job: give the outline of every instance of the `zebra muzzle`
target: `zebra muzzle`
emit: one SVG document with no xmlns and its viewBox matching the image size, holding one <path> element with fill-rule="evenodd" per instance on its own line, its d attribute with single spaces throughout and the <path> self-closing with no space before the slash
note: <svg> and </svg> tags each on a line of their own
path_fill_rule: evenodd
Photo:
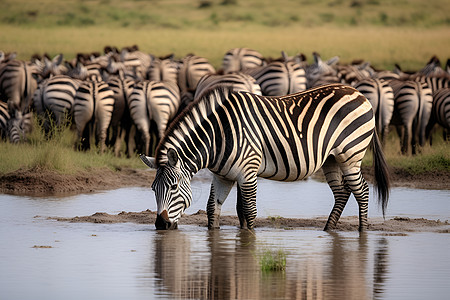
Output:
<svg viewBox="0 0 450 300">
<path fill-rule="evenodd" d="M 157 217 L 155 222 L 155 226 L 157 230 L 162 230 L 175 229 L 177 228 L 177 224 L 176 223 L 172 224 L 169 219 L 168 214 L 166 210 L 164 210 L 161 214 L 157 214 Z"/>
</svg>

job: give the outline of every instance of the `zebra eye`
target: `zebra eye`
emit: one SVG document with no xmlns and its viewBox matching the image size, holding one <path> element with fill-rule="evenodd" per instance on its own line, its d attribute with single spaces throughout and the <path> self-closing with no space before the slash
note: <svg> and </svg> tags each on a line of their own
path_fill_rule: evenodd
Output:
<svg viewBox="0 0 450 300">
<path fill-rule="evenodd" d="M 177 189 L 178 185 L 179 184 L 173 184 L 171 187 L 172 191 L 173 190 Z"/>
</svg>

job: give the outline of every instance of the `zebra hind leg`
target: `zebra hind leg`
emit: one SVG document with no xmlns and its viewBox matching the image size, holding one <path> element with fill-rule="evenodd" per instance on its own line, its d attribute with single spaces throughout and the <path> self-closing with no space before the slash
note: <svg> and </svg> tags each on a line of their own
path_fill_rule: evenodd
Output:
<svg viewBox="0 0 450 300">
<path fill-rule="evenodd" d="M 354 167 L 348 170 L 343 170 L 344 174 L 344 179 L 348 187 L 352 192 L 355 197 L 359 207 L 359 231 L 363 231 L 367 229 L 368 225 L 368 213 L 369 191 L 369 187 L 366 181 L 363 177 L 359 165 L 358 167 Z"/>
<path fill-rule="evenodd" d="M 208 226 L 209 229 L 216 229 L 220 228 L 219 221 L 220 217 L 221 207 L 228 195 L 231 189 L 234 184 L 234 181 L 230 181 L 222 178 L 215 175 L 211 184 L 211 188 L 207 206 Z"/>
<path fill-rule="evenodd" d="M 332 191 L 334 196 L 335 202 L 324 229 L 326 231 L 335 229 L 338 221 L 343 211 L 351 193 L 351 191 L 345 183 L 343 176 L 343 174 L 335 160 L 334 157 L 330 156 L 322 167 L 322 169 L 328 184 Z"/>
</svg>

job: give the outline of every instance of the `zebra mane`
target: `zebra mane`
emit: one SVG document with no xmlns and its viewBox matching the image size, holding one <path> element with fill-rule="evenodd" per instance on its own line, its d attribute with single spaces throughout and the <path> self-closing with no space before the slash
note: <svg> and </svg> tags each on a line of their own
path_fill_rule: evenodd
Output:
<svg viewBox="0 0 450 300">
<path fill-rule="evenodd" d="M 224 99 L 228 99 L 233 89 L 225 85 L 219 85 L 207 89 L 198 97 L 187 106 L 170 124 L 164 135 L 160 141 L 156 149 L 155 154 L 155 161 L 158 168 L 161 161 L 162 156 L 166 155 L 167 150 L 166 145 L 168 139 L 176 130 L 180 128 L 180 124 L 189 117 L 192 121 L 194 119 L 192 111 L 196 109 L 200 103 L 204 104 L 208 111 L 211 111 L 211 109 L 217 101 L 218 98 Z"/>
</svg>

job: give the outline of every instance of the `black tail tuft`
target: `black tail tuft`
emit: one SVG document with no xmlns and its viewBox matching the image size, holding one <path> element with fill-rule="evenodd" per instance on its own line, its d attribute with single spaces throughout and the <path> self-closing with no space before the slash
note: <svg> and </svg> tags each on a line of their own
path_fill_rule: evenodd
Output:
<svg viewBox="0 0 450 300">
<path fill-rule="evenodd" d="M 389 197 L 390 183 L 390 178 L 388 166 L 385 159 L 381 145 L 376 130 L 375 130 L 372 138 L 373 150 L 373 158 L 375 177 L 374 184 L 376 188 L 376 192 L 378 196 L 378 202 L 381 206 L 383 215 L 384 218 L 388 202 Z"/>
</svg>

